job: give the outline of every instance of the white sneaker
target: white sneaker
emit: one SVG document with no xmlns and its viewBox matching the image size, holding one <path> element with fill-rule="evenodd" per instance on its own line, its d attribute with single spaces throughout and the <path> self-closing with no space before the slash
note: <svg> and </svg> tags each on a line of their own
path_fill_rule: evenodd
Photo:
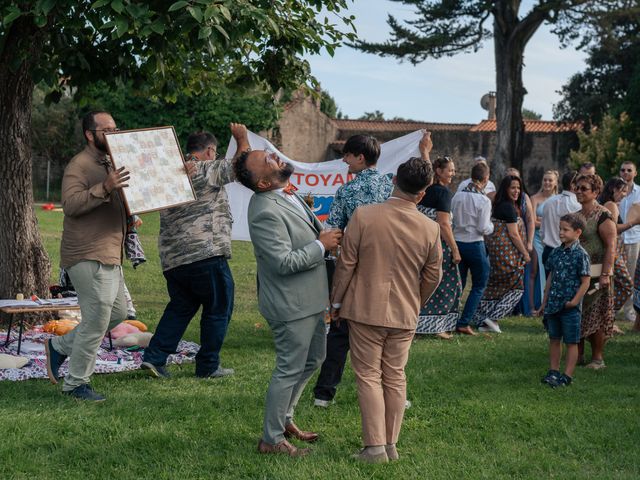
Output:
<svg viewBox="0 0 640 480">
<path fill-rule="evenodd" d="M 412 402 L 410 400 L 406 400 L 405 403 L 405 409 L 408 409 L 412 407 Z"/>
<path fill-rule="evenodd" d="M 314 406 L 324 408 L 328 408 L 331 404 L 332 402 L 328 400 L 317 399 L 317 397 L 314 401 Z"/>
<path fill-rule="evenodd" d="M 485 319 L 482 324 L 478 329 L 481 332 L 485 332 L 502 333 L 500 328 L 499 325 L 495 322 L 491 320 L 487 319 Z"/>
</svg>

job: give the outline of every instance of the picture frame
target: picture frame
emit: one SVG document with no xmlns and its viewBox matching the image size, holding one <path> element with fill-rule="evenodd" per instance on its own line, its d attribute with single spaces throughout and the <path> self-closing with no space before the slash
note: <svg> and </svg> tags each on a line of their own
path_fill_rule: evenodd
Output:
<svg viewBox="0 0 640 480">
<path fill-rule="evenodd" d="M 122 189 L 125 205 L 129 215 L 152 212 L 190 203 L 197 199 L 193 186 L 185 168 L 185 161 L 174 129 L 171 125 L 162 127 L 136 129 L 105 133 L 107 148 L 114 168 L 125 167 L 130 173 L 129 186 Z"/>
</svg>

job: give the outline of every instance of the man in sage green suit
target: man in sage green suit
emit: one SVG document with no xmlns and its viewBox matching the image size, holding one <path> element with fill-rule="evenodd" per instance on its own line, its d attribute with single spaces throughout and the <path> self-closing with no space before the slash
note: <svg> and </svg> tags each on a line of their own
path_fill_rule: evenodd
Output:
<svg viewBox="0 0 640 480">
<path fill-rule="evenodd" d="M 266 397 L 263 435 L 258 446 L 260 453 L 283 453 L 292 456 L 305 455 L 310 450 L 297 448 L 285 439 L 291 437 L 307 442 L 314 442 L 318 437 L 317 433 L 301 431 L 293 422 L 294 409 L 307 382 L 324 359 L 326 346 L 324 312 L 328 305 L 327 279 L 324 257 L 325 250 L 337 247 L 342 234 L 337 230 L 324 230 L 321 224 L 289 182 L 294 166 L 281 160 L 275 152 L 251 151 L 240 154 L 235 165 L 236 180 L 255 192 L 249 204 L 248 213 L 249 230 L 256 258 L 258 273 L 258 303 L 261 314 L 265 317 L 273 332 L 276 354 L 276 363 Z"/>
</svg>

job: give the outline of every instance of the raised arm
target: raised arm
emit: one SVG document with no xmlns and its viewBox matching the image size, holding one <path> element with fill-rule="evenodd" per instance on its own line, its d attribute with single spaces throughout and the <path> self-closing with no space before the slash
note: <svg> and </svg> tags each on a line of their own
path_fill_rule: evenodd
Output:
<svg viewBox="0 0 640 480">
<path fill-rule="evenodd" d="M 129 172 L 123 167 L 111 172 L 103 182 L 93 185 L 89 185 L 86 180 L 86 177 L 81 170 L 73 167 L 67 169 L 64 175 L 62 183 L 62 205 L 65 215 L 71 217 L 84 215 L 103 204 L 111 201 L 111 194 L 114 190 L 128 186 Z"/>
</svg>

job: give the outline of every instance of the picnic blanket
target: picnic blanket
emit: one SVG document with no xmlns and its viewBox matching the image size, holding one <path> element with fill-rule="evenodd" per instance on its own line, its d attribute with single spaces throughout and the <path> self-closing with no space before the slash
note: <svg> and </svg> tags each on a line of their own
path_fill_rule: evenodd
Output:
<svg viewBox="0 0 640 480">
<path fill-rule="evenodd" d="M 22 339 L 21 357 L 29 358 L 30 362 L 21 369 L 0 369 L 0 380 L 19 381 L 36 378 L 47 379 L 47 375 L 44 345 L 45 341 L 54 335 L 42 332 L 37 329 L 24 332 Z M 105 337 L 98 352 L 95 371 L 96 374 L 114 373 L 139 369 L 142 360 L 143 350 L 129 351 L 127 349 L 114 347 L 113 351 L 109 351 L 109 339 Z M 197 343 L 184 341 L 180 341 L 176 354 L 169 356 L 168 363 L 177 364 L 191 363 L 195 360 L 195 356 L 200 347 Z M 5 347 L 6 331 L 0 331 L 0 353 L 16 355 L 18 334 L 11 332 L 9 344 Z M 68 362 L 64 362 L 60 370 L 62 376 L 66 375 Z"/>
</svg>

